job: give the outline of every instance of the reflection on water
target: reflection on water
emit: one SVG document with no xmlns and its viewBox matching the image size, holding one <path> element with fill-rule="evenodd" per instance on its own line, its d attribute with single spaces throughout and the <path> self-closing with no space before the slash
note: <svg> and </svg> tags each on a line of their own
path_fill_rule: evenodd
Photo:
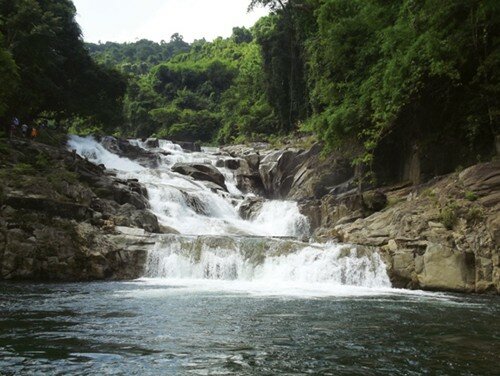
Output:
<svg viewBox="0 0 500 376">
<path fill-rule="evenodd" d="M 0 374 L 82 374 L 201 375 L 209 374 L 226 375 L 320 374 L 329 375 L 498 375 L 500 334 L 500 301 L 495 297 L 460 296 L 439 294 L 409 294 L 392 291 L 333 296 L 299 294 L 280 297 L 262 290 L 248 293 L 244 289 L 210 286 L 173 284 L 159 280 L 145 280 L 131 283 L 43 285 L 0 284 Z"/>
</svg>

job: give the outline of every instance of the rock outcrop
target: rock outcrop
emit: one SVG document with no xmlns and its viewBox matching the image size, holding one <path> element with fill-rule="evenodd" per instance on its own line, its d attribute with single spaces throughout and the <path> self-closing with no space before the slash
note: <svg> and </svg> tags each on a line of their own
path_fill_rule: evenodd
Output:
<svg viewBox="0 0 500 376">
<path fill-rule="evenodd" d="M 310 207 L 306 203 L 304 212 L 317 213 L 313 219 L 318 240 L 336 238 L 340 241 L 376 247 L 385 258 L 393 284 L 398 287 L 467 292 L 500 292 L 500 252 L 499 248 L 500 214 L 500 163 L 495 161 L 474 166 L 462 172 L 439 178 L 421 186 L 386 188 L 388 203 L 384 210 L 369 213 L 363 205 L 361 197 L 355 200 L 356 195 L 342 198 L 327 195 Z"/>
<path fill-rule="evenodd" d="M 73 153 L 67 151 L 61 147 L 54 147 L 34 142 L 12 140 L 1 148 L 0 163 L 0 279 L 19 280 L 70 281 L 108 279 L 131 279 L 141 275 L 146 256 L 147 244 L 115 230 L 117 226 L 151 232 L 162 232 L 156 216 L 148 210 L 147 191 L 135 180 L 123 180 Z"/>
<path fill-rule="evenodd" d="M 333 155 L 326 157 L 321 156 L 321 144 L 316 144 L 307 150 L 292 147 L 274 150 L 260 150 L 250 147 L 236 146 L 223 148 L 232 156 L 243 159 L 247 162 L 248 170 L 244 175 L 252 177 L 252 186 L 261 186 L 264 195 L 270 198 L 301 200 L 305 198 L 320 198 L 334 189 L 340 190 L 340 185 L 346 185 L 341 190 L 345 191 L 353 188 L 352 183 L 354 175 L 354 170 L 348 160 Z"/>
<path fill-rule="evenodd" d="M 177 163 L 172 167 L 172 171 L 180 174 L 189 176 L 196 180 L 205 181 L 211 182 L 224 189 L 227 190 L 224 177 L 220 171 L 211 164 L 189 163 Z"/>
<path fill-rule="evenodd" d="M 500 162 L 498 157 L 491 162 L 470 167 L 462 172 L 435 178 L 422 185 L 413 185 L 409 182 L 402 182 L 396 185 L 374 189 L 364 185 L 360 194 L 355 178 L 356 172 L 347 159 L 335 155 L 321 156 L 321 146 L 315 145 L 308 150 L 291 147 L 279 150 L 262 150 L 240 145 L 222 149 L 233 157 L 243 159 L 248 156 L 255 156 L 255 163 L 249 166 L 252 174 L 258 173 L 265 195 L 272 198 L 297 200 L 302 213 L 308 217 L 316 240 L 321 241 L 336 240 L 376 248 L 385 259 L 392 282 L 396 287 L 446 291 L 500 293 Z M 241 205 L 240 214 L 245 218 L 251 218 L 261 205 L 260 200 L 249 200 Z"/>
<path fill-rule="evenodd" d="M 117 138 L 110 136 L 104 136 L 99 141 L 104 147 L 111 152 L 120 156 L 128 158 L 148 168 L 156 168 L 159 164 L 159 158 L 158 154 L 151 152 L 131 143 L 129 140 Z M 159 147 L 158 139 L 147 139 L 146 142 L 149 147 Z"/>
</svg>

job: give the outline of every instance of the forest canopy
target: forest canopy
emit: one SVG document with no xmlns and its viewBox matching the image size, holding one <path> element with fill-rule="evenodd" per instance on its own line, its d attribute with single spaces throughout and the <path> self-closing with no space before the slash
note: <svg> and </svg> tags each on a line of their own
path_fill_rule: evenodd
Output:
<svg viewBox="0 0 500 376">
<path fill-rule="evenodd" d="M 133 137 L 157 137 L 217 143 L 226 143 L 268 139 L 302 132 L 312 135 L 325 144 L 325 152 L 341 148 L 355 150 L 355 163 L 372 167 L 377 164 L 377 157 L 390 151 L 403 159 L 412 153 L 454 159 L 440 167 L 439 171 L 492 156 L 500 115 L 500 3 L 495 0 L 404 0 L 396 2 L 381 0 L 249 0 L 249 8 L 264 6 L 271 11 L 251 28 L 234 27 L 232 36 L 209 42 L 203 39 L 188 43 L 178 33 L 159 43 L 146 40 L 129 43 L 84 44 L 75 17 L 75 9 L 70 0 L 0 0 L 0 74 L 3 89 L 0 95 L 0 115 L 36 116 L 48 113 L 57 118 L 72 119 L 73 130 L 84 133 L 98 130 Z"/>
</svg>

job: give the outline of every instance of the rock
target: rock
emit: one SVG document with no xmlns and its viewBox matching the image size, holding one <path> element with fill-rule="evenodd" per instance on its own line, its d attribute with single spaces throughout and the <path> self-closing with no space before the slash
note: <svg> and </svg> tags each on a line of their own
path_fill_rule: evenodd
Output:
<svg viewBox="0 0 500 376">
<path fill-rule="evenodd" d="M 398 248 L 398 246 L 395 240 L 394 239 L 390 239 L 388 243 L 388 248 L 392 251 L 396 251 Z"/>
<path fill-rule="evenodd" d="M 486 227 L 493 241 L 497 246 L 500 245 L 500 214 L 499 216 L 497 211 L 496 214 L 489 217 L 486 222 Z"/>
<path fill-rule="evenodd" d="M 118 179 L 100 167 L 64 149 L 33 142 L 22 144 L 12 139 L 12 153 L 22 153 L 26 160 L 35 160 L 42 153 L 47 160 L 49 179 L 44 175 L 30 172 L 17 174 L 22 176 L 8 175 L 13 171 L 8 168 L 18 162 L 7 159 L 1 154 L 2 171 L 10 177 L 2 181 L 4 205 L 0 206 L 0 279 L 40 281 L 83 281 L 105 279 L 136 278 L 142 274 L 149 244 L 140 246 L 133 244 L 130 235 L 120 247 L 109 239 L 116 223 L 122 223 L 128 227 L 142 227 L 134 230 L 140 233 L 159 232 L 160 228 L 156 217 L 146 209 L 148 205 L 147 192 L 136 180 L 126 180 Z M 116 139 L 109 139 L 109 147 L 121 148 L 121 142 Z"/>
<path fill-rule="evenodd" d="M 247 197 L 243 203 L 239 206 L 238 210 L 240 215 L 242 219 L 249 220 L 255 218 L 258 214 L 262 207 L 265 201 L 263 198 L 257 197 Z"/>
<path fill-rule="evenodd" d="M 130 220 L 132 224 L 145 230 L 152 233 L 160 233 L 160 228 L 157 217 L 154 214 L 147 210 L 136 210 L 131 213 Z"/>
<path fill-rule="evenodd" d="M 21 196 L 22 192 L 15 192 L 7 195 L 5 199 L 6 204 L 15 209 L 25 209 L 43 212 L 43 213 L 64 218 L 80 220 L 85 220 L 93 217 L 92 210 L 88 207 L 83 205 L 60 201 L 53 200 L 40 195 L 31 195 Z"/>
<path fill-rule="evenodd" d="M 240 166 L 241 160 L 237 159 L 226 159 L 228 160 L 224 160 L 224 167 L 225 167 L 231 170 L 236 170 L 241 167 Z"/>
<path fill-rule="evenodd" d="M 120 226 L 116 226 L 115 230 L 119 233 L 130 236 L 143 236 L 147 233 L 146 232 L 144 229 L 128 227 Z"/>
<path fill-rule="evenodd" d="M 208 181 L 212 182 L 227 190 L 225 183 L 225 179 L 221 172 L 211 164 L 185 163 L 177 163 L 172 167 L 172 171 L 179 173 L 183 175 L 191 176 L 194 180 Z"/>
<path fill-rule="evenodd" d="M 457 291 L 474 291 L 474 260 L 464 253 L 455 252 L 450 248 L 437 244 L 429 244 L 423 258 L 423 271 L 418 275 L 418 279 L 422 287 L 430 289 L 435 289 Z"/>
<path fill-rule="evenodd" d="M 486 203 L 488 207 L 493 207 L 500 203 L 500 160 L 495 160 L 491 162 L 479 164 L 466 169 L 460 173 L 459 178 L 467 191 L 471 192 L 480 197 L 480 201 Z"/>
<path fill-rule="evenodd" d="M 209 210 L 206 203 L 204 202 L 197 196 L 184 191 L 181 191 L 182 194 L 185 200 L 186 204 L 198 214 L 204 215 L 208 215 L 209 214 Z"/>
<path fill-rule="evenodd" d="M 415 261 L 414 256 L 412 251 L 406 250 L 401 250 L 395 252 L 392 258 L 392 267 L 391 280 L 396 287 L 409 287 L 409 285 L 415 277 Z"/>
<path fill-rule="evenodd" d="M 383 192 L 376 190 L 378 191 L 374 191 L 364 192 L 362 196 L 363 207 L 367 210 L 371 212 L 375 212 L 380 211 L 386 207 L 387 203 L 387 196 Z"/>
<path fill-rule="evenodd" d="M 244 193 L 253 193 L 260 196 L 264 194 L 264 189 L 260 175 L 258 171 L 252 169 L 246 160 L 240 160 L 238 169 L 234 173 L 236 181 L 236 185 L 238 189 Z"/>
<path fill-rule="evenodd" d="M 143 143 L 149 148 L 159 148 L 159 140 L 155 138 L 149 138 Z"/>
<path fill-rule="evenodd" d="M 186 141 L 172 141 L 173 143 L 178 145 L 181 146 L 182 149 L 186 151 L 197 152 L 201 152 L 201 147 L 198 143 L 194 142 Z"/>
<path fill-rule="evenodd" d="M 243 157 L 246 161 L 251 169 L 258 172 L 259 168 L 261 157 L 258 153 L 251 153 L 249 154 L 248 154 Z"/>
<path fill-rule="evenodd" d="M 163 234 L 180 234 L 180 232 L 173 228 L 168 226 L 162 225 L 160 225 L 160 233 Z"/>
<path fill-rule="evenodd" d="M 132 144 L 127 140 L 122 139 L 118 139 L 114 137 L 108 136 L 104 136 L 100 141 L 103 146 L 108 150 L 116 154 L 133 160 L 146 167 L 154 168 L 159 165 L 159 158 L 157 154 L 153 153 L 142 148 L 138 146 Z"/>
</svg>

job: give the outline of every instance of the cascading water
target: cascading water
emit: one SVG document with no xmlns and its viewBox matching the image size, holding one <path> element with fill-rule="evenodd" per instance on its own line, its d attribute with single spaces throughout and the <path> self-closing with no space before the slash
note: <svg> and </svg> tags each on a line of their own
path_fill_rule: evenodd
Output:
<svg viewBox="0 0 500 376">
<path fill-rule="evenodd" d="M 237 187 L 233 170 L 221 166 L 217 161 L 228 157 L 223 156 L 214 149 L 188 153 L 170 141 L 159 141 L 159 147 L 151 148 L 139 140 L 131 141 L 134 145 L 159 154 L 161 164 L 156 168 L 146 168 L 133 161 L 113 154 L 92 138 L 72 136 L 67 145 L 89 160 L 115 170 L 120 178 L 136 178 L 148 189 L 151 209 L 162 224 L 177 230 L 181 235 L 163 235 L 149 254 L 145 278 L 152 279 L 157 283 L 160 279 L 169 283 L 207 285 L 219 282 L 230 288 L 257 286 L 261 289 L 278 289 L 285 294 L 294 289 L 312 289 L 331 293 L 349 286 L 368 288 L 389 288 L 390 284 L 384 265 L 377 253 L 345 245 L 333 244 L 308 244 L 297 240 L 309 236 L 309 225 L 307 220 L 299 211 L 297 203 L 286 201 L 265 201 L 257 214 L 250 220 L 242 220 L 237 209 L 246 197 Z M 209 185 L 172 171 L 175 163 L 190 163 L 209 164 L 217 168 L 224 177 L 228 192 L 213 191 Z"/>
</svg>

